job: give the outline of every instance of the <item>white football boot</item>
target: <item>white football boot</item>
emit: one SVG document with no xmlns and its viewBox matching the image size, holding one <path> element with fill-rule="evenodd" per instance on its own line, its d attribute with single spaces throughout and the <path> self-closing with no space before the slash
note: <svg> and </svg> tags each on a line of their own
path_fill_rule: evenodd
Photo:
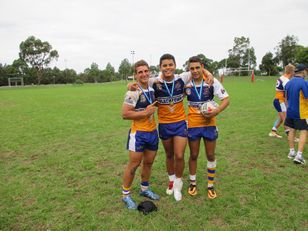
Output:
<svg viewBox="0 0 308 231">
<path fill-rule="evenodd" d="M 176 178 L 176 180 L 174 182 L 173 191 L 175 200 L 178 201 L 182 200 L 182 193 L 181 191 L 183 186 L 183 182 L 181 178 Z"/>
</svg>

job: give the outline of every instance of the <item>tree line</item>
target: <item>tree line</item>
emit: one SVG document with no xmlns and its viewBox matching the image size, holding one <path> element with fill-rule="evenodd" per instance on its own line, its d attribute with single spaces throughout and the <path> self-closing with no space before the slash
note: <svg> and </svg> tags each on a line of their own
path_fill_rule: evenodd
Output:
<svg viewBox="0 0 308 231">
<path fill-rule="evenodd" d="M 25 85 L 38 84 L 56 84 L 79 83 L 98 83 L 114 81 L 124 79 L 133 74 L 132 64 L 126 58 L 122 60 L 117 71 L 109 62 L 102 71 L 97 64 L 93 62 L 90 67 L 85 69 L 82 73 L 78 73 L 73 69 L 65 68 L 63 71 L 56 67 L 50 68 L 49 66 L 51 62 L 58 59 L 59 55 L 57 50 L 53 49 L 49 42 L 41 40 L 33 36 L 29 36 L 26 40 L 21 42 L 19 46 L 19 57 L 14 60 L 12 64 L 0 64 L 0 86 L 4 86 L 8 85 L 8 78 L 13 77 L 23 77 Z M 267 52 L 263 57 L 258 70 L 265 75 L 276 75 L 282 70 L 284 66 L 290 63 L 303 63 L 308 65 L 308 47 L 303 46 L 298 44 L 298 38 L 293 35 L 288 35 L 281 40 L 275 48 L 275 53 Z M 219 69 L 223 68 L 252 70 L 256 70 L 256 62 L 255 49 L 251 44 L 249 38 L 243 36 L 234 38 L 234 44 L 232 48 L 228 50 L 228 57 L 219 61 L 215 61 L 207 57 L 203 54 L 198 54 L 207 69 L 214 73 Z M 159 73 L 159 66 L 150 66 L 151 73 Z M 187 61 L 181 69 L 177 69 L 175 73 L 180 73 L 187 69 Z M 247 75 L 247 72 L 243 71 L 240 75 Z"/>
</svg>

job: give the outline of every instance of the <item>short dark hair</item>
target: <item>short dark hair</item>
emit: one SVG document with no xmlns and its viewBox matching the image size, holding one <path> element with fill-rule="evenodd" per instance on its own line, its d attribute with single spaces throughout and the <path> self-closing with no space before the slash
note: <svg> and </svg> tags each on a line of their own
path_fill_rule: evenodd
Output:
<svg viewBox="0 0 308 231">
<path fill-rule="evenodd" d="M 160 61 L 159 65 L 161 66 L 163 60 L 170 59 L 172 59 L 175 65 L 176 63 L 174 56 L 170 54 L 165 54 L 160 57 Z"/>
<path fill-rule="evenodd" d="M 201 60 L 198 56 L 193 56 L 191 57 L 190 57 L 188 61 L 189 63 L 190 65 L 190 63 L 199 62 L 201 64 L 203 64 Z"/>
<path fill-rule="evenodd" d="M 149 66 L 147 62 L 143 60 L 141 60 L 137 61 L 134 65 L 134 71 L 136 75 L 137 71 L 137 67 L 143 66 L 147 66 L 149 69 Z"/>
</svg>

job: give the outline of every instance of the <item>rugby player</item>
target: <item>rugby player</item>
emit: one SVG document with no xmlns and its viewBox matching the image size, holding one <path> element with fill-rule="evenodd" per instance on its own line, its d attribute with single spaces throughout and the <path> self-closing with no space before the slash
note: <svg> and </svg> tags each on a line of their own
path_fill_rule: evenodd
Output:
<svg viewBox="0 0 308 231">
<path fill-rule="evenodd" d="M 137 81 L 138 89 L 135 91 L 127 91 L 122 108 L 122 118 L 132 120 L 131 128 L 128 137 L 127 148 L 129 151 L 129 161 L 124 172 L 122 190 L 122 200 L 126 205 L 128 209 L 136 209 L 137 205 L 136 204 L 130 195 L 130 190 L 135 174 L 136 170 L 142 162 L 141 182 L 140 187 L 141 187 L 140 194 L 153 200 L 159 200 L 160 197 L 149 188 L 149 182 L 152 165 L 154 161 L 158 147 L 158 142 L 159 142 L 155 119 L 153 114 L 155 113 L 156 109 L 154 98 L 154 89 L 148 85 L 149 77 L 150 73 L 148 64 L 143 59 L 135 63 L 135 77 Z"/>
<path fill-rule="evenodd" d="M 190 150 L 189 166 L 190 182 L 188 193 L 193 196 L 197 195 L 196 179 L 197 163 L 199 152 L 201 138 L 205 145 L 205 151 L 207 159 L 207 184 L 208 198 L 213 199 L 217 197 L 217 194 L 214 188 L 214 181 L 216 169 L 216 159 L 215 155 L 216 141 L 218 137 L 218 130 L 216 124 L 216 116 L 222 112 L 229 104 L 229 95 L 218 80 L 214 78 L 214 82 L 213 85 L 209 85 L 206 80 L 207 78 L 202 72 L 202 64 L 200 58 L 196 56 L 189 58 L 189 69 L 193 78 L 186 86 L 185 92 L 187 96 L 189 113 L 188 116 L 188 139 Z M 209 112 L 201 112 L 200 110 L 202 103 L 209 101 L 213 101 L 215 95 L 222 101 L 219 106 Z"/>
</svg>

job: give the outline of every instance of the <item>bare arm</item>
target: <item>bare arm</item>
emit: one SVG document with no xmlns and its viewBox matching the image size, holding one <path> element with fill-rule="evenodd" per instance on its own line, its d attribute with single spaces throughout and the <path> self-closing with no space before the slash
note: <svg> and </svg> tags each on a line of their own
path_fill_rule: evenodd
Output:
<svg viewBox="0 0 308 231">
<path fill-rule="evenodd" d="M 136 91 L 138 88 L 138 84 L 136 83 L 128 83 L 127 85 L 127 89 L 130 91 Z"/>
<path fill-rule="evenodd" d="M 131 120 L 135 120 L 142 119 L 148 117 L 149 117 L 155 113 L 157 107 L 155 106 L 157 102 L 155 101 L 153 104 L 149 105 L 148 105 L 146 109 L 142 111 L 135 111 L 133 106 L 129 105 L 124 103 L 122 107 L 122 118 L 124 119 Z"/>
<path fill-rule="evenodd" d="M 214 77 L 211 72 L 210 73 L 207 69 L 203 68 L 202 67 L 202 71 L 205 76 L 207 76 L 207 81 L 206 81 L 209 85 L 213 85 L 214 81 Z"/>
</svg>

